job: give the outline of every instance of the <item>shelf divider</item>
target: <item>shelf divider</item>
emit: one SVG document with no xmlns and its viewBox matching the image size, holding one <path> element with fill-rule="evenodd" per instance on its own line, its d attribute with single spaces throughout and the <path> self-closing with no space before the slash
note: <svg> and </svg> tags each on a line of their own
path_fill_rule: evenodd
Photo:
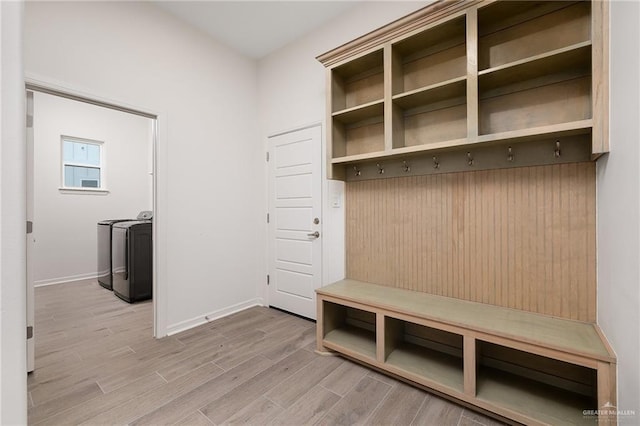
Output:
<svg viewBox="0 0 640 426">
<path fill-rule="evenodd" d="M 477 361 L 477 351 L 476 340 L 473 336 L 465 335 L 463 337 L 464 381 L 464 393 L 472 397 L 476 397 L 476 383 Z"/>
<path fill-rule="evenodd" d="M 384 46 L 384 114 L 385 126 L 384 151 L 390 151 L 394 146 L 394 134 L 398 134 L 398 129 L 394 126 L 392 97 L 394 73 L 393 72 L 393 52 L 391 43 L 386 43 Z"/>
<path fill-rule="evenodd" d="M 467 62 L 467 84 L 466 88 L 467 104 L 467 136 L 468 140 L 473 140 L 477 137 L 479 129 L 478 118 L 479 101 L 478 88 L 478 34 L 477 9 L 473 8 L 467 11 L 467 17 L 466 22 L 467 28 L 466 32 Z"/>
</svg>

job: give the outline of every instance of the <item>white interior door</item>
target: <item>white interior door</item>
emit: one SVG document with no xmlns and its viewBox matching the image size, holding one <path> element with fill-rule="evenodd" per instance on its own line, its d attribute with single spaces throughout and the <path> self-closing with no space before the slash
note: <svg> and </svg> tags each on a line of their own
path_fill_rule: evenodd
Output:
<svg viewBox="0 0 640 426">
<path fill-rule="evenodd" d="M 316 318 L 315 289 L 321 287 L 321 255 L 322 227 L 321 208 L 322 204 L 321 183 L 321 127 L 317 126 L 276 136 L 269 137 L 269 305 L 309 318 Z"/>
<path fill-rule="evenodd" d="M 34 328 L 34 306 L 35 302 L 34 297 L 33 254 L 34 237 L 32 232 L 34 204 L 34 131 L 33 127 L 34 99 L 33 92 L 28 91 L 26 95 L 27 99 L 26 106 L 27 104 L 26 157 L 26 215 L 27 223 L 26 246 L 26 290 L 27 326 L 27 372 L 33 372 L 35 367 Z"/>
</svg>

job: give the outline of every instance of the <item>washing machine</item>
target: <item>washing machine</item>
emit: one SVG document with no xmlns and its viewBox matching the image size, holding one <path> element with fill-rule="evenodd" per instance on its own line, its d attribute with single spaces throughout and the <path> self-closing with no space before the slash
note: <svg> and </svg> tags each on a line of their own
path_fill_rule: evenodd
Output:
<svg viewBox="0 0 640 426">
<path fill-rule="evenodd" d="M 112 290 L 112 227 L 115 223 L 130 221 L 135 219 L 113 219 L 98 222 L 97 227 L 97 245 L 98 283 L 103 287 L 109 290 Z"/>
<path fill-rule="evenodd" d="M 113 269 L 112 274 L 113 278 L 112 287 L 115 295 L 130 303 L 150 299 L 152 294 L 152 220 L 137 220 L 135 221 L 120 222 L 113 224 L 112 233 L 113 238 L 112 247 Z"/>
<path fill-rule="evenodd" d="M 115 219 L 100 221 L 97 225 L 97 247 L 98 283 L 103 287 L 112 291 L 112 272 L 113 268 L 112 253 L 113 249 L 112 240 L 112 228 L 115 223 L 126 222 L 137 220 L 151 220 L 153 215 L 151 211 L 141 211 L 138 215 L 136 219 L 131 218 L 127 219 Z M 121 255 L 116 257 L 120 259 Z"/>
</svg>

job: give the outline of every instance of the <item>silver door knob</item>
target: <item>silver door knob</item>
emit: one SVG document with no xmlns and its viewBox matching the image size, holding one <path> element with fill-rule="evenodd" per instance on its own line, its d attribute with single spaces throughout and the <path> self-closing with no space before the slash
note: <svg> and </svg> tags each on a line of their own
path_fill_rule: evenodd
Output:
<svg viewBox="0 0 640 426">
<path fill-rule="evenodd" d="M 318 231 L 315 231 L 315 232 L 307 234 L 308 238 L 309 237 L 319 238 L 320 234 Z"/>
</svg>

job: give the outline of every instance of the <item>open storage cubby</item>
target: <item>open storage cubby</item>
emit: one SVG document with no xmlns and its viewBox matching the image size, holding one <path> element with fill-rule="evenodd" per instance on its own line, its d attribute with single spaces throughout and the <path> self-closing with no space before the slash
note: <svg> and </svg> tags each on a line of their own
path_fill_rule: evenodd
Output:
<svg viewBox="0 0 640 426">
<path fill-rule="evenodd" d="M 466 60 L 466 21 L 464 15 L 439 25 L 425 30 L 392 45 L 392 90 L 394 97 L 410 95 L 420 91 L 429 92 L 431 87 L 441 84 L 450 80 L 465 77 L 467 69 Z"/>
<path fill-rule="evenodd" d="M 332 103 L 331 114 L 333 149 L 334 157 L 340 157 L 382 151 L 384 150 L 384 89 L 383 50 L 377 50 L 333 69 L 331 80 L 331 95 Z"/>
<path fill-rule="evenodd" d="M 324 300 L 323 305 L 323 310 L 329 314 L 324 317 L 324 322 L 323 326 L 324 330 L 323 342 L 325 346 L 338 350 L 345 350 L 355 358 L 363 360 L 376 360 L 376 318 L 375 313 L 351 307 L 330 302 Z"/>
<path fill-rule="evenodd" d="M 362 105 L 377 101 L 383 101 L 384 94 L 383 50 L 378 50 L 337 67 L 332 70 L 332 112 L 335 113 L 356 108 Z"/>
<path fill-rule="evenodd" d="M 384 151 L 384 124 L 383 111 L 384 107 L 382 101 L 367 104 L 363 107 L 347 110 L 333 115 L 333 147 L 334 155 L 338 157 Z"/>
<path fill-rule="evenodd" d="M 460 335 L 389 317 L 385 317 L 384 348 L 384 360 L 390 371 L 396 371 L 412 377 L 418 383 L 437 383 L 459 392 L 463 392 L 463 366 L 462 351 L 463 337 Z"/>
<path fill-rule="evenodd" d="M 508 2 L 497 2 L 478 10 L 478 28 L 479 134 L 482 135 L 584 121 L 592 118 L 591 35 L 590 2 L 528 2 L 524 5 Z"/>
<path fill-rule="evenodd" d="M 508 409 L 549 424 L 597 424 L 597 417 L 583 415 L 584 410 L 596 410 L 598 406 L 597 395 L 597 370 L 483 341 L 478 341 L 478 367 L 476 389 L 477 398 L 482 401 L 503 406 Z"/>
<path fill-rule="evenodd" d="M 431 86 L 426 90 L 395 98 L 393 106 L 393 123 L 394 129 L 393 148 L 399 148 L 420 145 L 426 145 L 440 142 L 464 139 L 467 133 L 466 78 L 458 78 L 437 85 Z"/>
<path fill-rule="evenodd" d="M 590 2 L 580 1 L 576 2 L 562 1 L 499 1 L 478 9 L 478 71 L 482 71 L 531 59 L 549 52 L 582 44 L 591 41 L 591 31 Z"/>
</svg>

